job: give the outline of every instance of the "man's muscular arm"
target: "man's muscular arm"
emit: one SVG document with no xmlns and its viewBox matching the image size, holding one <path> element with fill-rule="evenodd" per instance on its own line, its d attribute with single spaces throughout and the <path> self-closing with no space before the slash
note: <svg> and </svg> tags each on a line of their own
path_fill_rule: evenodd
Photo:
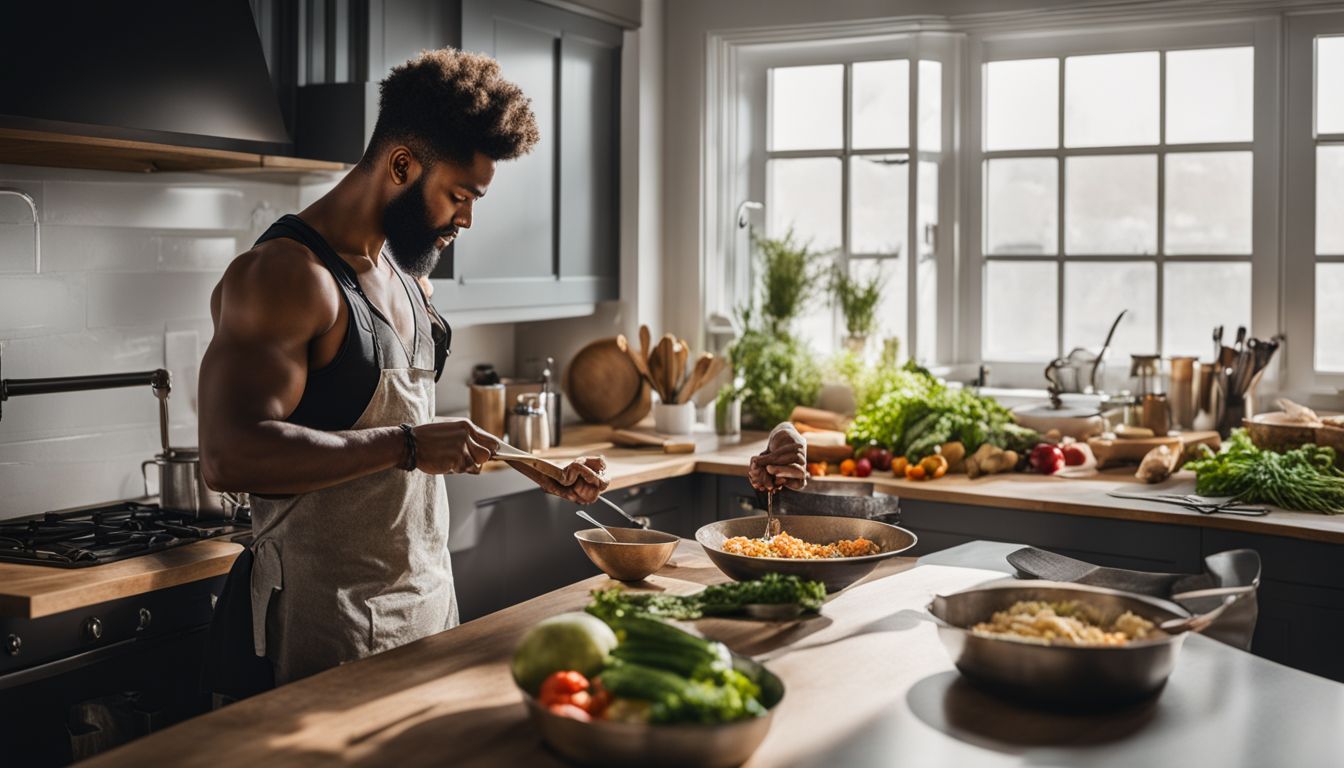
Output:
<svg viewBox="0 0 1344 768">
<path fill-rule="evenodd" d="M 216 489 L 278 494 L 300 493 L 327 487 L 399 465 L 405 458 L 405 439 L 399 427 L 324 432 L 284 422 L 301 398 L 307 379 L 309 344 L 334 326 L 341 311 L 341 295 L 331 278 L 303 247 L 280 240 L 239 256 L 226 272 L 213 299 L 216 330 L 201 365 L 199 391 L 202 468 L 207 483 Z M 496 441 L 468 422 L 422 425 L 416 428 L 418 465 L 425 472 L 473 472 L 494 453 Z"/>
</svg>

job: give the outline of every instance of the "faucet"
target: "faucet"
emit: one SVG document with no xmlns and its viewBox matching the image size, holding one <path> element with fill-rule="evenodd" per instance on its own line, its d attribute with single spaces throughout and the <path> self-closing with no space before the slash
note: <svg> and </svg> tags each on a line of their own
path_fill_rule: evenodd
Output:
<svg viewBox="0 0 1344 768">
<path fill-rule="evenodd" d="M 34 233 L 34 274 L 40 274 L 40 225 L 38 212 L 35 200 L 31 195 L 20 189 L 0 187 L 0 195 L 10 195 L 18 197 L 26 202 L 32 213 Z"/>
</svg>

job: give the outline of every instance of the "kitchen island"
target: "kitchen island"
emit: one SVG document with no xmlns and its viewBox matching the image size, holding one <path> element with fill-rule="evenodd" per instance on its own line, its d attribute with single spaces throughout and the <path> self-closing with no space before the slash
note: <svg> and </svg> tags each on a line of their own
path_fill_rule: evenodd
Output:
<svg viewBox="0 0 1344 768">
<path fill-rule="evenodd" d="M 1105 714 L 1055 714 L 1028 709 L 984 694 L 964 681 L 953 668 L 923 608 L 933 593 L 951 592 L 1002 576 L 995 571 L 935 565 L 893 558 L 862 582 L 830 598 L 818 617 L 782 624 L 718 619 L 696 622 L 703 632 L 761 660 L 782 678 L 787 688 L 769 735 L 748 766 L 919 765 L 977 766 L 1054 765 L 1133 765 L 1335 766 L 1344 747 L 1344 685 L 1293 670 L 1199 636 L 1188 638 L 1166 690 L 1148 703 Z M 526 628 L 548 616 L 582 607 L 590 590 L 614 584 L 604 577 L 593 577 L 398 649 L 343 666 L 153 734 L 85 763 L 94 768 L 151 764 L 304 766 L 313 765 L 561 765 L 540 741 L 507 670 L 512 649 Z M 684 541 L 670 564 L 650 580 L 652 588 L 683 592 L 725 580 L 696 546 Z"/>
</svg>

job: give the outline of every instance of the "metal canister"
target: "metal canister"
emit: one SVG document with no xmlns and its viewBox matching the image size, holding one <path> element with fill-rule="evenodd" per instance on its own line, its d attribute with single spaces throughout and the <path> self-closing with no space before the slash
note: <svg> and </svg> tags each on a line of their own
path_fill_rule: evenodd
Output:
<svg viewBox="0 0 1344 768">
<path fill-rule="evenodd" d="M 545 409 L 541 404 L 539 393 L 525 393 L 518 395 L 516 404 L 509 415 L 508 424 L 508 434 L 510 443 L 523 452 L 534 453 L 550 448 L 551 426 Z"/>
</svg>

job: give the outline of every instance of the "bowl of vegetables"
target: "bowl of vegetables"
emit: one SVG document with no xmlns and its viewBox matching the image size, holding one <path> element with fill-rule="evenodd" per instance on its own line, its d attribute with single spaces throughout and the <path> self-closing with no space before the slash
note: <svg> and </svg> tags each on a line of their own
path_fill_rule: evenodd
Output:
<svg viewBox="0 0 1344 768">
<path fill-rule="evenodd" d="M 528 632 L 515 655 L 514 672 L 531 719 L 546 743 L 563 758 L 589 765 L 696 766 L 736 766 L 746 761 L 768 734 L 774 709 L 785 695 L 782 681 L 760 664 L 728 650 L 723 644 L 704 638 L 647 615 L 616 615 L 604 622 L 587 614 L 567 614 L 544 621 Z M 597 663 L 593 651 L 607 650 Z"/>
</svg>

